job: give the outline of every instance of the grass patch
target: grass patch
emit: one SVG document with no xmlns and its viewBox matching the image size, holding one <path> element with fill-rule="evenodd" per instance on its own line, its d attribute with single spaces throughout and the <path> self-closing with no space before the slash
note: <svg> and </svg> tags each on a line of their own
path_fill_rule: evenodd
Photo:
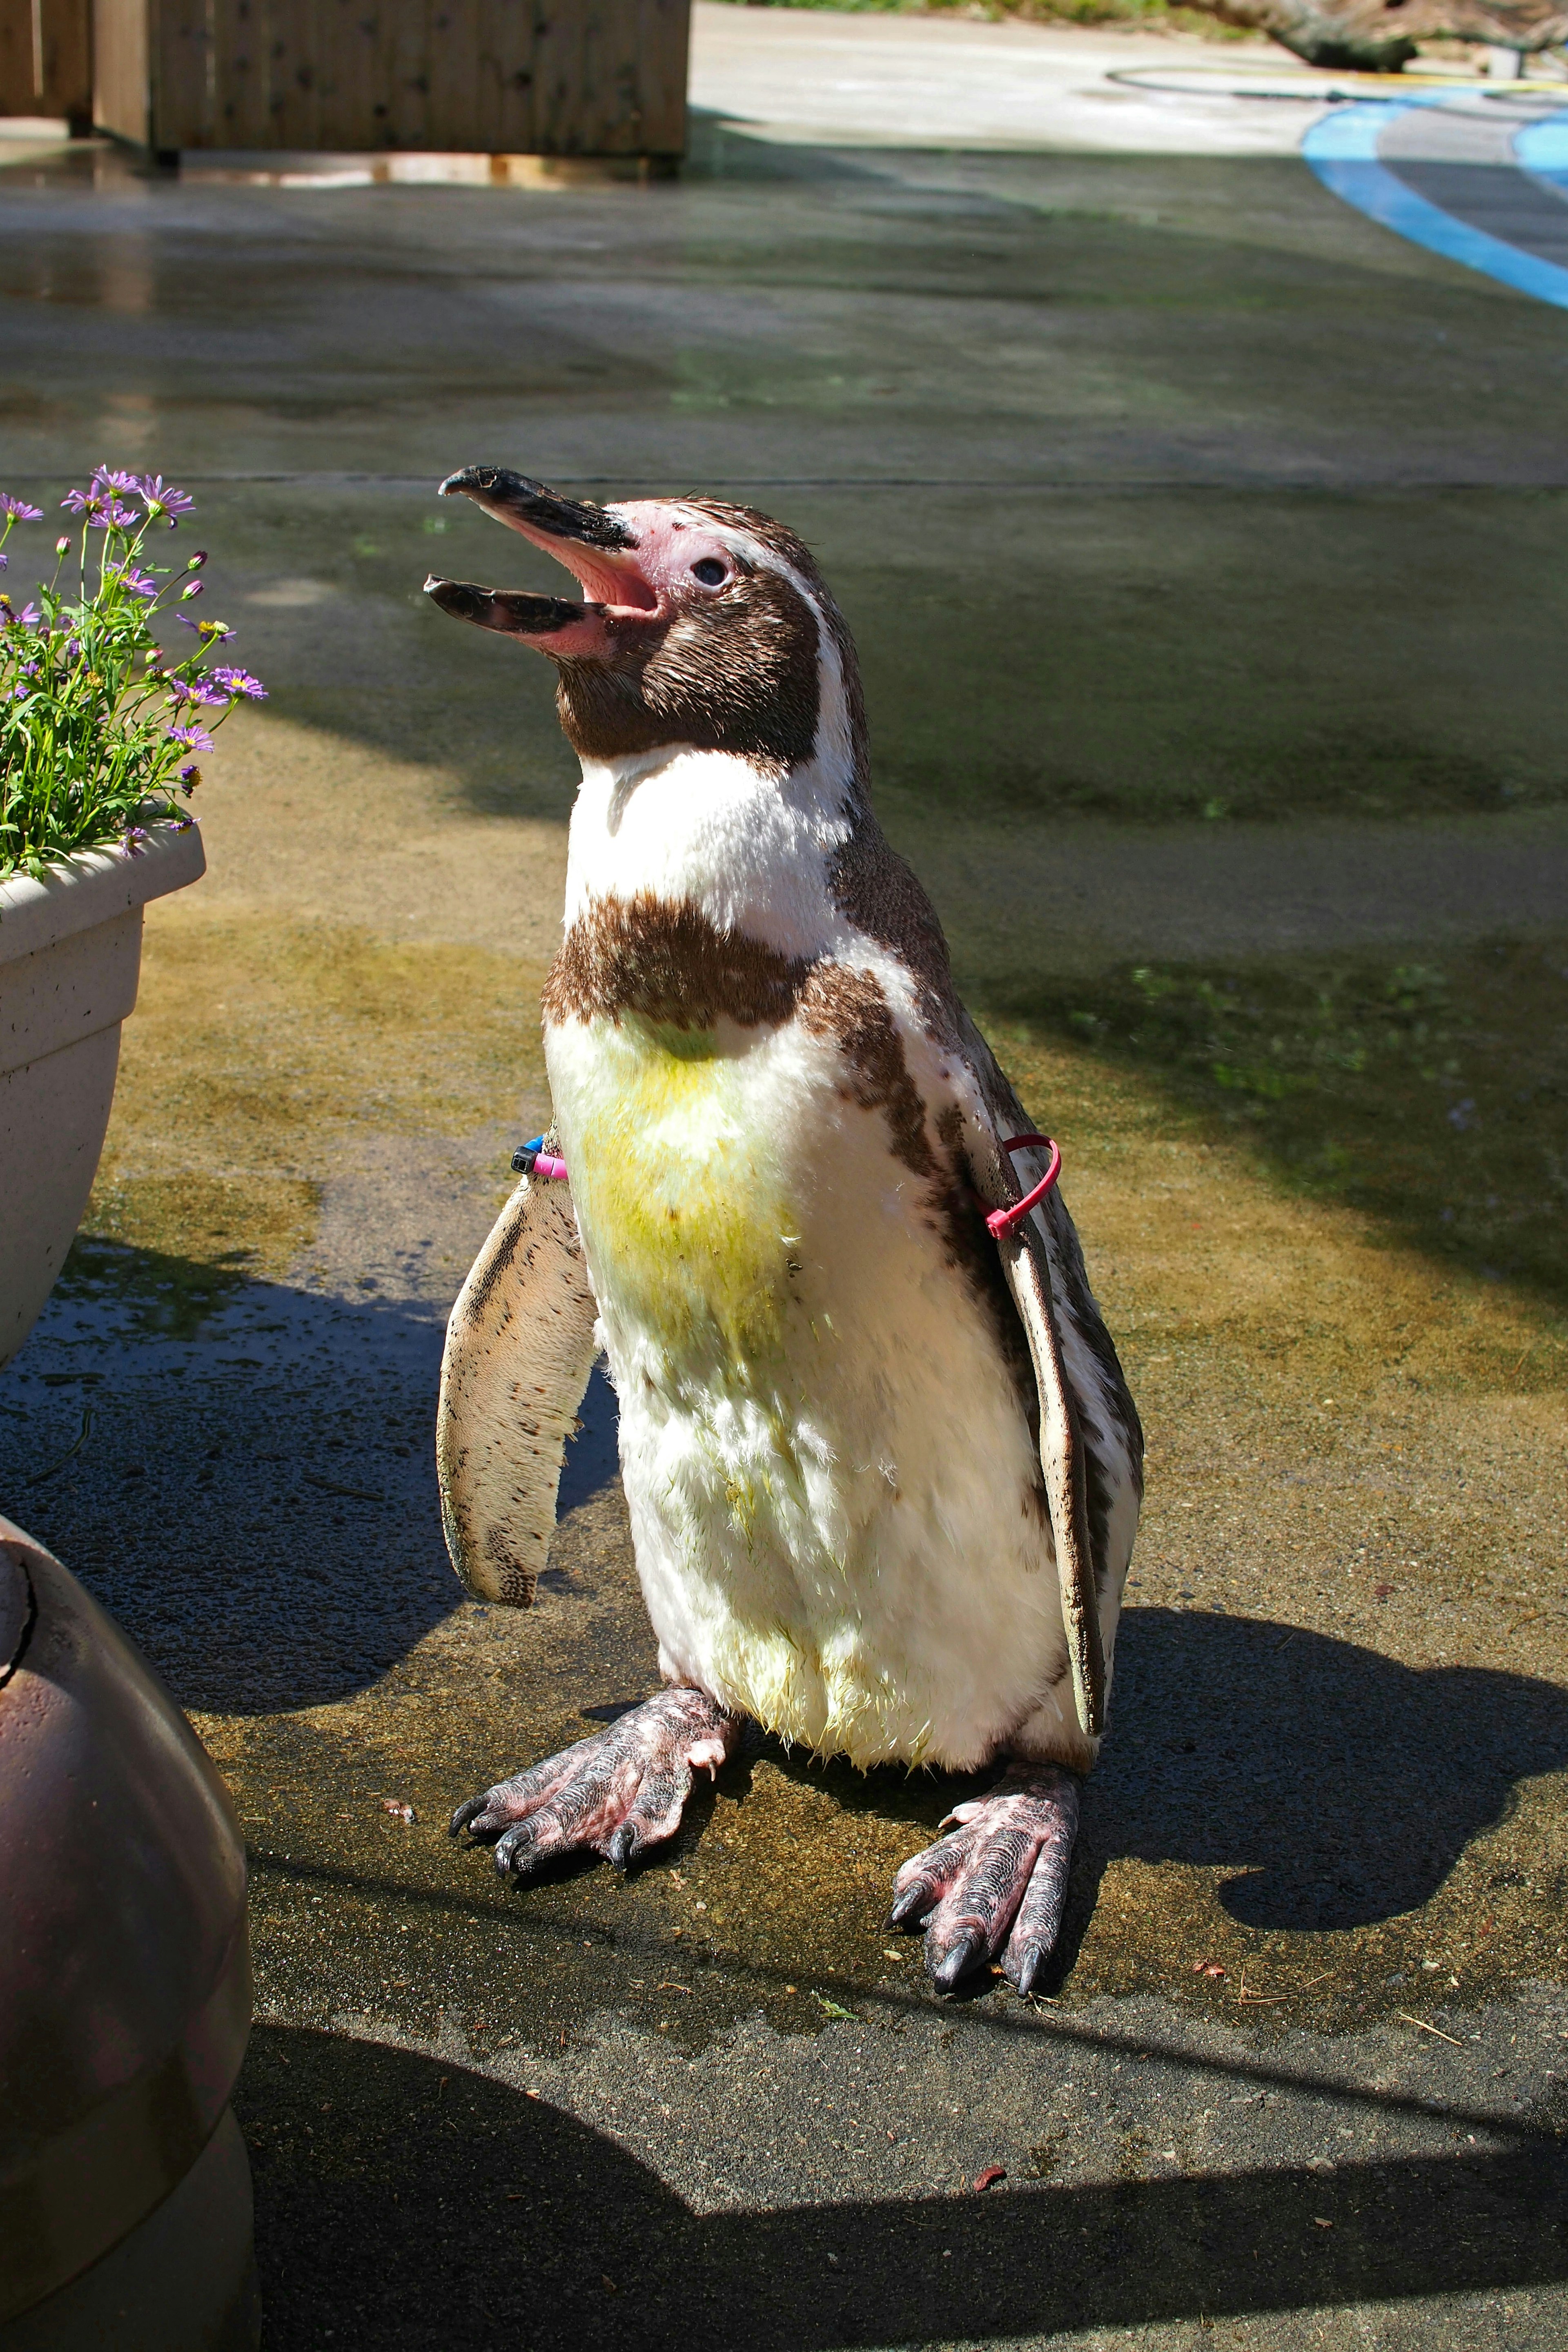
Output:
<svg viewBox="0 0 1568 2352">
<path fill-rule="evenodd" d="M 1007 1009 L 998 1043 L 1016 1061 L 1040 1032 L 1145 1085 L 1152 1079 L 1190 1131 L 1240 1143 L 1292 1192 L 1367 1213 L 1391 1236 L 1483 1280 L 1521 1285 L 1562 1308 L 1568 1298 L 1568 940 L 1506 941 L 1419 962 L 1382 957 L 1229 967 L 1127 966 L 1094 982 L 1055 983 Z"/>
</svg>

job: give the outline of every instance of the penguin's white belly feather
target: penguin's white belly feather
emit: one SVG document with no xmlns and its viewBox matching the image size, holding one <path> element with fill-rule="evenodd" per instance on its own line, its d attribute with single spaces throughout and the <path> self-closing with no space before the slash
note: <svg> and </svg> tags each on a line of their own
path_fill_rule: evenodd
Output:
<svg viewBox="0 0 1568 2352">
<path fill-rule="evenodd" d="M 622 1465 L 643 1589 L 668 1675 L 695 1682 L 784 1738 L 866 1764 L 892 1759 L 975 1766 L 1042 1707 L 1054 1714 L 1067 1667 L 1056 1572 L 1030 1431 L 986 1306 L 949 1256 L 927 1182 L 896 1158 L 887 1118 L 857 1102 L 837 1045 L 801 1024 L 691 1034 L 626 1013 L 559 1021 L 545 1036 L 552 1095 L 620 1412 Z"/>
</svg>

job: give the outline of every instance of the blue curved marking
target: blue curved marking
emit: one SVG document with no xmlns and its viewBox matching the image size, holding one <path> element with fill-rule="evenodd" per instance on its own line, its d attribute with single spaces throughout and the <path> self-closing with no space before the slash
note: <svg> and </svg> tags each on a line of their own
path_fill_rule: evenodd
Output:
<svg viewBox="0 0 1568 2352">
<path fill-rule="evenodd" d="M 1445 212 L 1412 190 L 1378 159 L 1378 142 L 1385 127 L 1412 107 L 1449 103 L 1447 93 L 1433 91 L 1397 100 L 1352 101 L 1336 109 L 1308 128 L 1300 152 L 1321 182 L 1345 202 L 1404 237 L 1544 302 L 1568 309 L 1568 270 L 1521 250 Z M 1557 116 L 1530 130 L 1544 131 L 1555 124 L 1568 125 L 1568 116 Z M 1568 158 L 1568 142 L 1560 131 L 1556 153 Z M 1514 142 L 1518 152 L 1527 131 Z"/>
<path fill-rule="evenodd" d="M 1547 183 L 1559 195 L 1568 192 L 1568 111 L 1562 111 L 1529 124 L 1515 134 L 1512 150 L 1521 168 L 1535 179 Z"/>
</svg>

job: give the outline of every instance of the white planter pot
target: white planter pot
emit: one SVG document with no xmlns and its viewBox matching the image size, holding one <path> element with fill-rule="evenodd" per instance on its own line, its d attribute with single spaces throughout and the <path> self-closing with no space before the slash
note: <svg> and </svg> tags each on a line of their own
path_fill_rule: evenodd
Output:
<svg viewBox="0 0 1568 2352">
<path fill-rule="evenodd" d="M 50 1293 L 85 1208 L 107 1129 L 118 1066 L 121 1025 L 136 1003 L 144 904 L 197 879 L 205 869 L 199 829 L 162 823 L 150 827 L 147 846 L 134 858 L 117 849 L 85 852 L 52 868 L 42 882 L 22 877 L 0 884 L 0 1365 L 20 1348 Z"/>
</svg>

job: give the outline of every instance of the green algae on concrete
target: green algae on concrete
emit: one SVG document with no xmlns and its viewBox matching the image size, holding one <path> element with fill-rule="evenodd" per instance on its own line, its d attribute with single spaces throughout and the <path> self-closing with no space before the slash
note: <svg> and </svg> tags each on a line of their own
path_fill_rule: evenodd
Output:
<svg viewBox="0 0 1568 2352">
<path fill-rule="evenodd" d="M 1016 1026 L 999 1039 L 1032 1108 L 1066 1142 L 1072 1203 L 1151 1433 L 1150 1493 L 1124 1618 L 1110 1740 L 1089 1790 L 1067 1937 L 1051 1989 L 1058 2006 L 1152 1991 L 1197 2012 L 1241 2013 L 1264 2034 L 1303 2024 L 1342 2031 L 1437 1998 L 1455 2017 L 1561 1964 L 1568 1857 L 1555 1795 L 1568 1756 L 1559 1554 L 1565 1518 L 1561 1387 L 1507 1377 L 1541 1329 L 1533 1301 L 1392 1240 L 1372 1215 L 1279 1184 L 1238 1139 L 1215 1140 L 1133 1066 Z M 963 1784 L 929 1774 L 857 1773 L 757 1742 L 695 1808 L 673 1847 L 626 1883 L 595 1866 L 520 1891 L 497 1883 L 486 1852 L 448 1843 L 444 1819 L 458 1798 L 578 1736 L 658 1682 L 621 1504 L 608 1494 L 563 1527 L 537 1611 L 522 1616 L 462 1607 L 363 1695 L 286 1718 L 201 1717 L 258 1840 L 258 1959 L 273 2013 L 330 2021 L 321 1990 L 426 2035 L 459 2011 L 479 2049 L 578 2033 L 606 1998 L 694 2049 L 756 2007 L 795 2030 L 924 2000 L 917 1945 L 885 1928 L 893 1871 L 932 1831 Z M 387 1796 L 416 1805 L 412 1828 L 381 1810 Z"/>
<path fill-rule="evenodd" d="M 1419 1245 L 1441 1265 L 1538 1294 L 1545 1312 L 1515 1368 L 1529 1387 L 1559 1384 L 1568 1328 L 1568 933 L 1529 941 L 1502 938 L 1468 951 L 1260 959 L 1235 966 L 1137 965 L 1066 984 L 1053 981 L 1017 991 L 1037 1026 L 1079 1039 L 1100 1055 L 1166 1089 L 1184 1130 L 1237 1138 L 1294 1190 L 1362 1209 L 1396 1239 Z"/>
<path fill-rule="evenodd" d="M 194 1281 L 229 1283 L 240 1268 L 263 1278 L 286 1274 L 315 1237 L 323 1170 L 352 1156 L 359 1138 L 390 1129 L 467 1136 L 481 1120 L 515 1118 L 538 1100 L 542 1081 L 536 967 L 454 943 L 395 944 L 338 927 L 233 916 L 211 918 L 199 909 L 148 922 L 139 1011 L 125 1031 L 120 1081 L 104 1155 L 67 1279 L 72 1286 L 131 1280 L 130 1250 L 142 1254 L 144 1288 L 154 1304 L 165 1283 L 185 1292 Z"/>
</svg>

